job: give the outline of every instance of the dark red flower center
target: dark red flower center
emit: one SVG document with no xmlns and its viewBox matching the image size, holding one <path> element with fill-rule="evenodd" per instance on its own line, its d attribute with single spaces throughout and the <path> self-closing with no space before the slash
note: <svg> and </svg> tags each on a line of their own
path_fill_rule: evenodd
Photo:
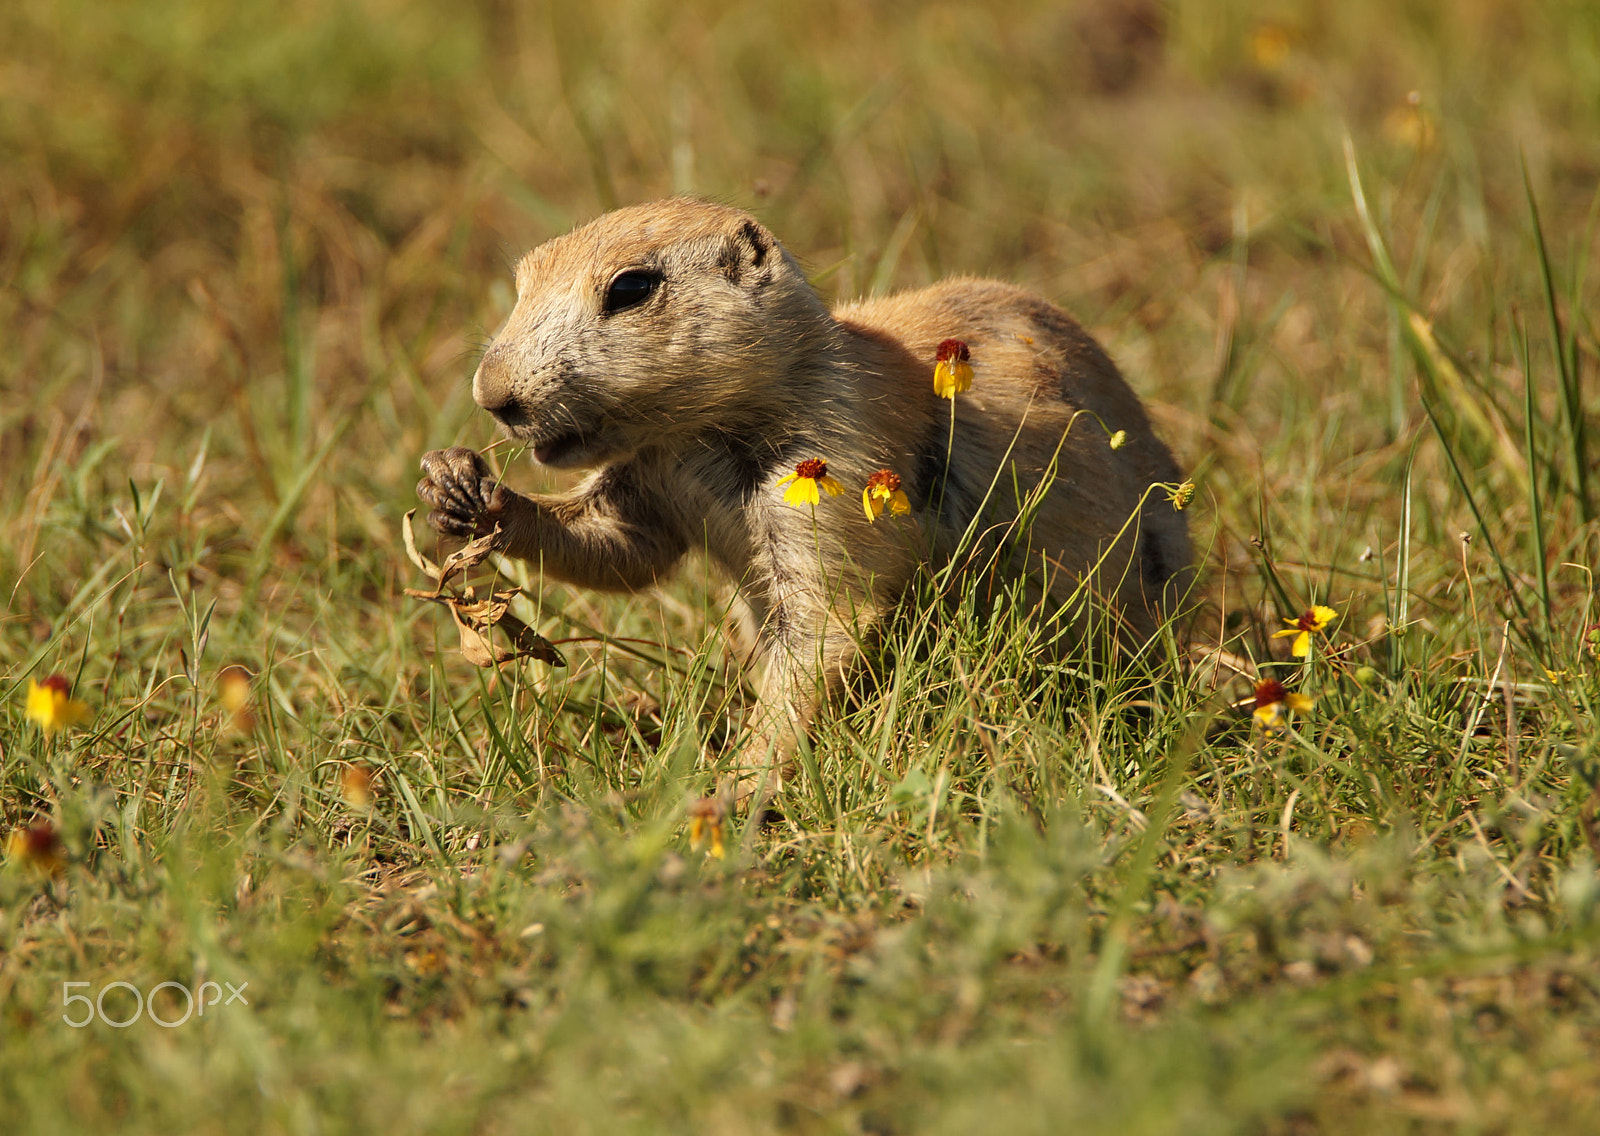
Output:
<svg viewBox="0 0 1600 1136">
<path fill-rule="evenodd" d="M 1275 679 L 1266 679 L 1257 684 L 1255 690 L 1256 709 L 1261 709 L 1267 706 L 1283 701 L 1288 693 L 1286 687 L 1279 681 Z"/>
<path fill-rule="evenodd" d="M 22 844 L 23 855 L 30 858 L 40 858 L 54 856 L 58 849 L 59 837 L 52 825 L 44 821 L 38 821 L 28 827 L 24 832 Z"/>
<path fill-rule="evenodd" d="M 68 679 L 60 674 L 52 674 L 41 681 L 40 686 L 64 697 L 69 696 L 71 687 Z"/>
<path fill-rule="evenodd" d="M 901 480 L 898 474 L 890 470 L 885 469 L 874 473 L 868 478 L 867 487 L 871 491 L 882 490 L 891 494 L 899 490 L 901 486 Z"/>
<path fill-rule="evenodd" d="M 818 458 L 804 460 L 798 463 L 795 469 L 797 477 L 807 479 L 818 480 L 826 476 L 828 467 L 825 460 Z"/>
<path fill-rule="evenodd" d="M 970 353 L 967 343 L 958 339 L 950 338 L 942 341 L 938 346 L 936 356 L 936 362 L 946 362 L 952 360 L 966 362 L 970 360 Z"/>
</svg>

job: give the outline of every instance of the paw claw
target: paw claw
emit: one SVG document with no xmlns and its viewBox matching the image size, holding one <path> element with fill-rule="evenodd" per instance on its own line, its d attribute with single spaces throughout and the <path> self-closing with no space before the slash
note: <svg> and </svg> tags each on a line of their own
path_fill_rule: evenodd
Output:
<svg viewBox="0 0 1600 1136">
<path fill-rule="evenodd" d="M 416 486 L 418 498 L 432 507 L 428 520 L 434 529 L 444 535 L 472 537 L 492 529 L 493 522 L 490 516 L 497 498 L 503 492 L 484 459 L 476 452 L 463 447 L 427 452 L 420 461 L 424 476 Z"/>
</svg>

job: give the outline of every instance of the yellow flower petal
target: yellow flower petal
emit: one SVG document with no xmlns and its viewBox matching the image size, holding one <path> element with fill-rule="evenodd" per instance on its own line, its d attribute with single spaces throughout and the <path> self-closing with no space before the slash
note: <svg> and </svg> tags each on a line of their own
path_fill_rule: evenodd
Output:
<svg viewBox="0 0 1600 1136">
<path fill-rule="evenodd" d="M 942 341 L 937 348 L 933 382 L 935 392 L 939 397 L 953 399 L 956 394 L 970 389 L 973 379 L 973 370 L 970 363 L 970 350 L 965 342 L 953 338 Z"/>
<path fill-rule="evenodd" d="M 1255 691 L 1256 706 L 1252 713 L 1255 720 L 1268 734 L 1275 732 L 1279 727 L 1280 720 L 1293 713 L 1307 713 L 1314 707 L 1314 698 L 1302 694 L 1288 691 L 1278 679 L 1265 679 L 1257 683 Z"/>
<path fill-rule="evenodd" d="M 776 482 L 779 487 L 792 482 L 784 495 L 785 503 L 798 506 L 815 506 L 820 500 L 819 486 L 831 495 L 839 495 L 843 490 L 842 486 L 827 474 L 827 462 L 820 458 L 809 458 L 798 463 L 793 472 Z"/>
<path fill-rule="evenodd" d="M 1311 633 L 1307 631 L 1300 631 L 1296 636 L 1291 648 L 1291 652 L 1294 657 L 1308 657 L 1310 652 Z"/>
<path fill-rule="evenodd" d="M 690 807 L 690 844 L 692 849 L 697 850 L 709 840 L 709 855 L 719 860 L 725 857 L 724 832 L 724 816 L 726 809 L 726 801 L 716 798 L 703 798 L 692 803 Z"/>
<path fill-rule="evenodd" d="M 36 723 L 47 736 L 64 727 L 74 726 L 89 716 L 90 709 L 87 703 L 70 697 L 70 685 L 62 675 L 51 675 L 41 684 L 30 679 L 25 708 L 25 717 Z"/>
<path fill-rule="evenodd" d="M 25 714 L 27 719 L 36 723 L 48 732 L 54 728 L 55 720 L 55 696 L 52 690 L 30 679 L 27 696 Z"/>
<path fill-rule="evenodd" d="M 937 395 L 942 398 L 953 399 L 956 394 L 970 390 L 973 380 L 973 370 L 970 364 L 959 360 L 952 359 L 937 362 L 935 367 L 934 388 Z"/>
<path fill-rule="evenodd" d="M 886 509 L 894 515 L 902 515 L 910 512 L 909 498 L 902 489 L 900 477 L 888 468 L 871 474 L 863 491 L 863 508 L 870 521 L 875 521 Z"/>
<path fill-rule="evenodd" d="M 1311 610 L 1312 620 L 1313 625 L 1311 630 L 1320 632 L 1333 620 L 1338 616 L 1337 611 L 1326 606 L 1314 605 Z"/>
<path fill-rule="evenodd" d="M 797 506 L 815 506 L 820 500 L 817 481 L 810 478 L 796 477 L 784 494 L 784 501 L 789 504 Z"/>
<path fill-rule="evenodd" d="M 64 852 L 58 831 L 49 821 L 40 820 L 12 832 L 6 842 L 6 856 L 8 860 L 25 864 L 45 874 L 58 875 L 64 868 Z"/>
</svg>

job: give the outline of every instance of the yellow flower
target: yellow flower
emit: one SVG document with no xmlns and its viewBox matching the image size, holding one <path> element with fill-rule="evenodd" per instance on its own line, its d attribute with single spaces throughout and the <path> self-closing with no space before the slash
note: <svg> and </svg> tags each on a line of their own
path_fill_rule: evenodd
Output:
<svg viewBox="0 0 1600 1136">
<path fill-rule="evenodd" d="M 833 496 L 839 495 L 843 490 L 839 482 L 827 475 L 827 462 L 819 457 L 802 461 L 795 467 L 795 471 L 780 480 L 778 486 L 791 485 L 784 493 L 784 502 L 797 506 L 814 506 L 820 502 L 819 487 Z"/>
<path fill-rule="evenodd" d="M 7 839 L 6 850 L 8 859 L 27 865 L 41 872 L 52 875 L 60 874 L 64 867 L 64 860 L 58 831 L 47 821 L 39 820 L 27 827 L 14 830 Z"/>
<path fill-rule="evenodd" d="M 1286 618 L 1287 628 L 1273 633 L 1273 639 L 1294 636 L 1291 652 L 1294 657 L 1307 657 L 1310 652 L 1310 645 L 1313 634 L 1322 632 L 1329 623 L 1339 615 L 1335 610 L 1325 606 L 1314 605 L 1312 609 L 1304 613 L 1297 619 L 1291 620 Z"/>
<path fill-rule="evenodd" d="M 1385 116 L 1382 122 L 1382 131 L 1389 142 L 1418 151 L 1426 151 L 1432 149 L 1437 139 L 1437 130 L 1433 119 L 1424 106 L 1420 91 L 1410 91 L 1402 105 L 1392 108 Z"/>
<path fill-rule="evenodd" d="M 1187 507 L 1195 493 L 1196 487 L 1193 481 L 1186 480 L 1169 489 L 1167 496 L 1175 511 L 1181 511 Z"/>
<path fill-rule="evenodd" d="M 871 474 L 862 495 L 864 510 L 869 521 L 875 521 L 886 509 L 893 515 L 903 515 L 910 512 L 910 504 L 907 495 L 901 488 L 901 478 L 887 468 Z"/>
<path fill-rule="evenodd" d="M 1110 435 L 1109 440 L 1109 448 L 1114 451 L 1120 449 L 1126 444 L 1127 438 L 1127 432 L 1123 429 L 1119 429 Z"/>
<path fill-rule="evenodd" d="M 1293 35 L 1287 27 L 1273 23 L 1261 23 L 1254 29 L 1249 39 L 1249 52 L 1257 67 L 1266 72 L 1275 72 L 1281 69 L 1286 61 L 1293 46 Z"/>
<path fill-rule="evenodd" d="M 446 956 L 441 950 L 432 947 L 407 950 L 403 953 L 404 965 L 420 977 L 427 977 L 445 972 L 446 966 Z"/>
<path fill-rule="evenodd" d="M 255 715 L 251 705 L 251 680 L 249 672 L 243 666 L 231 665 L 223 669 L 219 677 L 219 700 L 229 716 L 228 727 L 236 733 L 247 734 L 253 730 L 255 723 Z"/>
<path fill-rule="evenodd" d="M 70 697 L 70 682 L 63 676 L 54 673 L 38 684 L 30 679 L 25 712 L 26 718 L 37 723 L 47 736 L 61 728 L 75 725 L 89 716 L 90 709 L 87 703 Z"/>
<path fill-rule="evenodd" d="M 691 847 L 697 850 L 709 839 L 709 854 L 716 859 L 723 859 L 725 854 L 723 818 L 726 810 L 724 800 L 718 796 L 695 800 L 690 807 L 690 837 Z"/>
<path fill-rule="evenodd" d="M 371 806 L 373 800 L 371 771 L 365 764 L 352 764 L 344 767 L 340 774 L 340 783 L 341 793 L 347 803 L 355 809 L 364 810 Z"/>
<path fill-rule="evenodd" d="M 973 371 L 970 361 L 970 351 L 966 343 L 957 339 L 947 339 L 938 344 L 934 374 L 934 390 L 939 397 L 953 399 L 956 394 L 970 390 L 973 379 Z"/>
<path fill-rule="evenodd" d="M 1269 734 L 1277 728 L 1281 719 L 1292 713 L 1308 713 L 1314 706 L 1314 699 L 1305 695 L 1288 691 L 1280 681 L 1266 678 L 1255 686 L 1255 705 L 1253 716 L 1256 721 Z"/>
</svg>

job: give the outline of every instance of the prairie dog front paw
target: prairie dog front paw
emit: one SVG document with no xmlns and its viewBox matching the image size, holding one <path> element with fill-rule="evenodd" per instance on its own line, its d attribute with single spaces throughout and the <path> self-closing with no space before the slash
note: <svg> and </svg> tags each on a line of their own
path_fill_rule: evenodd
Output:
<svg viewBox="0 0 1600 1136">
<path fill-rule="evenodd" d="M 427 452 L 420 461 L 425 476 L 417 483 L 417 495 L 432 509 L 427 519 L 434 529 L 443 535 L 472 538 L 492 531 L 506 492 L 481 455 L 465 446 Z"/>
</svg>

